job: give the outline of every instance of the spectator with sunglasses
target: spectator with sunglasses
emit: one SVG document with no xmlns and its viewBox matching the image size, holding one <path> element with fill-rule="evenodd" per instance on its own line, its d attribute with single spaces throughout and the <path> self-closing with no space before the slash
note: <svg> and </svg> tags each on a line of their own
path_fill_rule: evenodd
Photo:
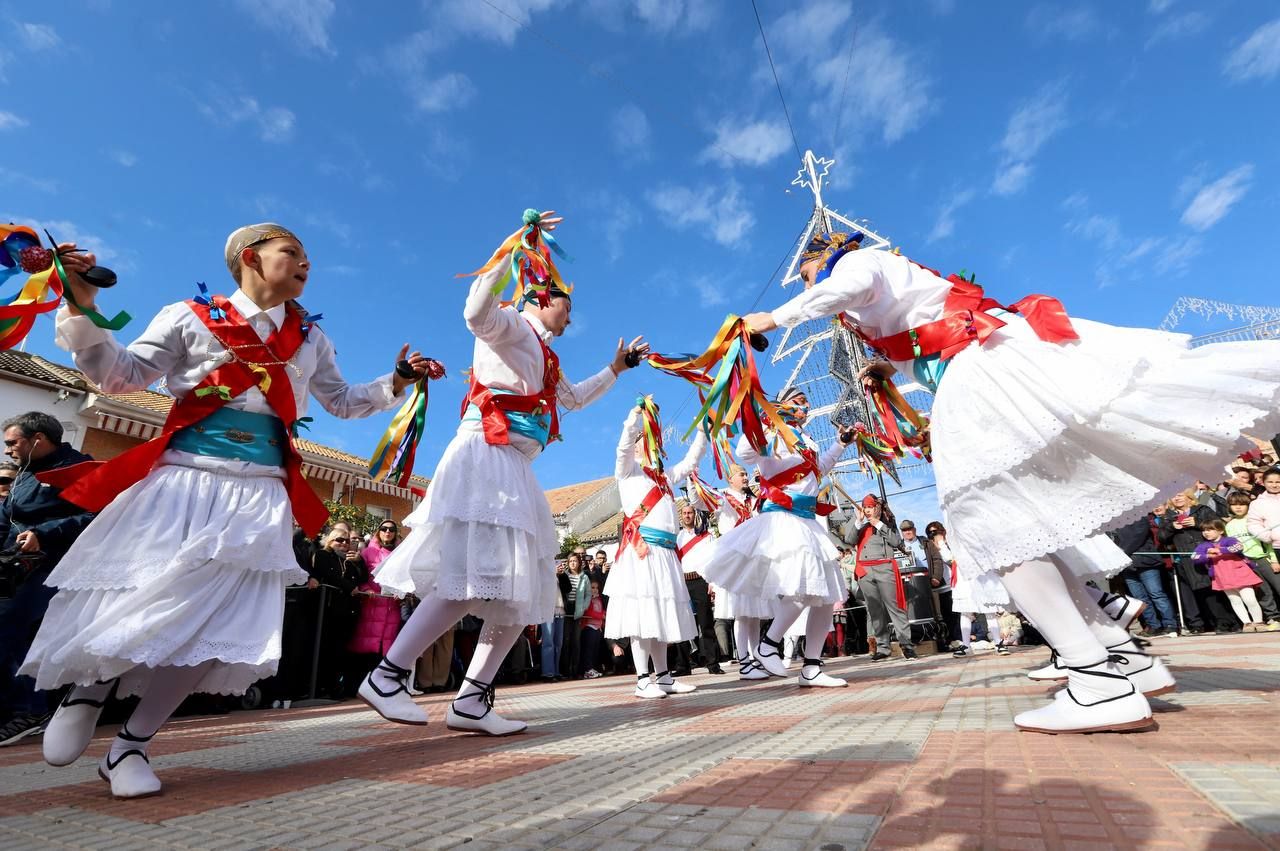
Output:
<svg viewBox="0 0 1280 851">
<path fill-rule="evenodd" d="M 18 467 L 14 464 L 10 462 L 0 463 L 0 502 L 8 497 L 13 483 L 18 473 Z"/>
<path fill-rule="evenodd" d="M 365 546 L 359 554 L 369 577 L 356 588 L 359 610 L 354 629 L 347 649 L 350 654 L 370 657 L 361 661 L 361 676 L 373 668 L 393 642 L 401 626 L 401 603 L 392 596 L 383 594 L 381 587 L 375 578 L 379 564 L 388 556 L 399 542 L 399 527 L 394 521 L 387 520 L 380 524 L 373 540 Z M 354 552 L 354 547 L 349 543 L 348 553 Z"/>
<path fill-rule="evenodd" d="M 343 675 L 352 662 L 343 651 L 351 637 L 359 612 L 359 604 L 355 595 L 359 587 L 368 581 L 369 573 L 358 553 L 350 549 L 351 534 L 346 527 L 337 526 L 325 536 L 323 546 L 314 553 L 311 575 L 314 580 L 326 587 L 321 636 L 320 689 L 331 696 L 341 698 L 346 696 L 345 691 L 353 692 L 361 679 L 356 677 L 348 690 L 344 685 Z"/>
</svg>

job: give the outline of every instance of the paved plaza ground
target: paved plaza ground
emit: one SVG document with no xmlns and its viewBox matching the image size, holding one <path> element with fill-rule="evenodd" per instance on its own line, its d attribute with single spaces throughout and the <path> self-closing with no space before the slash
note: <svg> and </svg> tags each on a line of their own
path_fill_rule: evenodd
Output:
<svg viewBox="0 0 1280 851">
<path fill-rule="evenodd" d="M 699 692 L 654 702 L 631 698 L 628 677 L 500 689 L 498 710 L 530 721 L 530 733 L 506 740 L 453 734 L 443 728 L 444 697 L 422 698 L 434 721 L 427 729 L 389 725 L 359 704 L 178 720 L 158 738 L 151 752 L 166 789 L 157 799 L 114 801 L 95 769 L 114 729 L 104 727 L 84 759 L 58 770 L 41 763 L 38 741 L 0 750 L 0 848 L 469 848 L 589 848 L 846 849 L 901 847 L 976 848 L 1280 848 L 1280 634 L 1159 639 L 1156 646 L 1175 666 L 1180 691 L 1154 701 L 1159 731 L 1126 735 L 1052 736 L 1017 733 L 1010 722 L 1016 712 L 1039 704 L 1053 688 L 1026 680 L 1023 672 L 1048 658 L 1043 648 L 957 660 L 950 656 L 872 664 L 863 657 L 832 662 L 827 671 L 851 680 L 847 690 L 799 690 L 791 680 L 747 685 L 733 675 L 695 677 Z"/>
</svg>

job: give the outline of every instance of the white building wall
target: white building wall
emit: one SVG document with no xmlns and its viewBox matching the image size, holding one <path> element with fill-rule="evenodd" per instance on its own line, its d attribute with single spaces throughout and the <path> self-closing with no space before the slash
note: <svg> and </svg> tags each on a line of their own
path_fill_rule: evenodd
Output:
<svg viewBox="0 0 1280 851">
<path fill-rule="evenodd" d="M 12 380 L 0 380 L 0 421 L 31 411 L 40 411 L 56 417 L 64 428 L 64 440 L 77 450 L 81 449 L 87 430 L 93 424 L 80 413 L 84 400 L 84 393 L 52 387 L 40 387 Z M 67 393 L 65 398 L 59 398 L 62 393 Z"/>
</svg>

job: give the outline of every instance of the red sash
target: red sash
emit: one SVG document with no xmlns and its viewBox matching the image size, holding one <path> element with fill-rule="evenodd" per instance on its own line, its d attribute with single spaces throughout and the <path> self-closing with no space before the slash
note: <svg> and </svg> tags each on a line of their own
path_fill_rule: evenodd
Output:
<svg viewBox="0 0 1280 851">
<path fill-rule="evenodd" d="M 802 461 L 798 464 L 781 472 L 770 478 L 761 478 L 761 484 L 764 491 L 763 498 L 789 509 L 793 507 L 792 497 L 785 492 L 785 488 L 798 482 L 812 472 L 816 479 L 819 475 L 817 465 L 812 452 L 801 451 Z M 835 504 L 817 502 L 815 513 L 820 516 L 827 516 L 835 510 Z"/>
<path fill-rule="evenodd" d="M 291 436 L 297 414 L 291 381 L 283 363 L 289 361 L 307 338 L 302 329 L 302 307 L 290 302 L 283 325 L 264 342 L 228 299 L 215 295 L 212 305 L 186 302 L 218 342 L 250 363 L 257 363 L 265 375 L 237 359 L 217 367 L 183 398 L 174 402 L 159 436 L 131 449 L 108 462 L 89 462 L 57 470 L 57 481 L 48 482 L 59 487 L 66 481 L 61 497 L 90 511 L 100 511 L 122 492 L 145 477 L 157 463 L 175 432 L 200 421 L 227 403 L 220 392 L 198 393 L 202 389 L 225 387 L 229 398 L 237 397 L 250 388 L 269 381 L 264 397 Z M 301 474 L 301 459 L 291 437 L 285 456 L 286 485 L 295 518 L 308 536 L 317 534 L 329 517 L 328 511 Z M 223 312 L 223 319 L 213 319 L 210 312 L 215 307 Z"/>
<path fill-rule="evenodd" d="M 656 484 L 648 493 L 640 505 L 633 514 L 625 517 L 622 524 L 620 543 L 615 560 L 629 547 L 634 547 L 637 555 L 642 558 L 646 556 L 649 550 L 648 545 L 643 539 L 640 534 L 639 528 L 645 518 L 660 501 L 664 495 L 663 489 Z"/>
<path fill-rule="evenodd" d="M 871 347 L 877 349 L 892 361 L 907 361 L 938 354 L 944 362 L 975 341 L 981 345 L 997 330 L 1008 323 L 985 312 L 997 308 L 1022 315 L 1038 336 L 1046 342 L 1059 343 L 1079 339 L 1060 301 L 1045 295 L 1030 295 L 1009 306 L 1004 306 L 985 296 L 980 286 L 953 275 L 946 280 L 952 283 L 941 318 L 913 329 L 874 340 L 857 330 L 858 335 Z"/>
<path fill-rule="evenodd" d="M 694 546 L 711 536 L 709 532 L 705 532 L 696 536 L 690 540 L 684 545 L 677 548 L 677 558 L 682 561 L 683 559 Z"/>
<path fill-rule="evenodd" d="M 476 380 L 473 371 L 468 392 L 462 401 L 461 416 L 465 416 L 468 406 L 473 403 L 480 412 L 483 431 L 486 443 L 493 445 L 509 445 L 509 423 L 505 414 L 509 411 L 537 415 L 549 412 L 550 420 L 548 443 L 559 439 L 559 420 L 556 399 L 561 372 L 558 357 L 542 339 L 531 324 L 530 329 L 540 346 L 544 359 L 543 387 L 539 392 L 525 396 L 503 393 L 496 394 Z"/>
<path fill-rule="evenodd" d="M 740 501 L 733 496 L 730 491 L 723 491 L 723 496 L 727 503 L 734 511 L 737 516 L 739 524 L 751 518 L 752 512 L 749 502 L 750 498 Z"/>
<path fill-rule="evenodd" d="M 862 560 L 861 553 L 866 543 L 874 532 L 873 524 L 867 523 L 859 532 L 859 537 L 856 548 L 855 580 L 866 576 L 868 567 L 889 564 L 893 566 L 896 592 L 895 601 L 897 608 L 905 610 L 906 606 L 906 597 L 899 566 L 896 559 L 890 559 Z"/>
</svg>

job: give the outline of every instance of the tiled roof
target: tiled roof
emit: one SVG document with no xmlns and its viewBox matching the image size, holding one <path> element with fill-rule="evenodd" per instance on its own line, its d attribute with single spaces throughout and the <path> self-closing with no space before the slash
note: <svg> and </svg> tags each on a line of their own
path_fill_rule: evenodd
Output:
<svg viewBox="0 0 1280 851">
<path fill-rule="evenodd" d="M 591 545 L 620 539 L 623 516 L 623 512 L 619 512 L 580 536 L 579 540 L 585 545 Z"/>
<path fill-rule="evenodd" d="M 164 415 L 168 413 L 174 403 L 172 396 L 152 390 L 144 390 L 114 394 L 103 393 L 79 371 L 24 352 L 0 351 L 0 374 L 7 373 L 21 375 L 72 388 L 97 392 L 102 396 L 117 403 Z M 325 459 L 349 464 L 367 469 L 370 460 L 300 437 L 296 442 L 300 449 Z M 412 484 L 417 487 L 426 487 L 429 481 L 425 476 L 413 475 Z"/>
<path fill-rule="evenodd" d="M 553 515 L 559 515 L 564 513 L 580 502 L 596 493 L 613 481 L 612 476 L 555 489 L 545 492 Z"/>
</svg>

